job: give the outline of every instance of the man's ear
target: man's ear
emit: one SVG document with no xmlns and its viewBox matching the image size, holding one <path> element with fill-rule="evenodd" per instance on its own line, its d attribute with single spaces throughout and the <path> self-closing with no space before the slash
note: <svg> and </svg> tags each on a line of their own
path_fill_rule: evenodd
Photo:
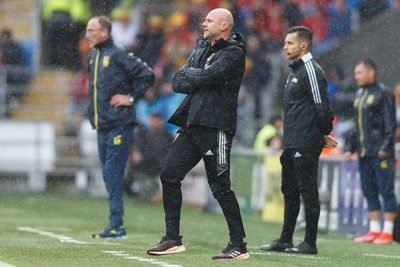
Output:
<svg viewBox="0 0 400 267">
<path fill-rule="evenodd" d="M 229 25 L 228 24 L 227 22 L 223 22 L 221 25 L 221 31 L 226 31 L 227 30 Z"/>
</svg>

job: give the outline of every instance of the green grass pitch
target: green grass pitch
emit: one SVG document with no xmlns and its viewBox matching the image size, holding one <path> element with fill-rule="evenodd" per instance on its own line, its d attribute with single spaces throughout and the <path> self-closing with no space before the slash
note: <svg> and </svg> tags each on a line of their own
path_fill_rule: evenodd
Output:
<svg viewBox="0 0 400 267">
<path fill-rule="evenodd" d="M 227 226 L 222 214 L 206 214 L 198 209 L 186 207 L 182 209 L 181 232 L 186 252 L 156 257 L 147 255 L 146 250 L 159 242 L 164 231 L 164 214 L 162 205 L 143 205 L 130 198 L 125 198 L 125 223 L 128 233 L 128 239 L 108 240 L 93 240 L 89 234 L 103 229 L 107 222 L 107 199 L 63 193 L 39 194 L 5 193 L 0 192 L 0 267 L 19 266 L 144 266 L 178 267 L 183 266 L 191 267 L 202 266 L 300 266 L 400 266 L 400 248 L 398 244 L 388 245 L 354 244 L 349 237 L 320 233 L 318 239 L 319 255 L 290 255 L 283 253 L 266 253 L 258 249 L 260 245 L 268 243 L 278 237 L 281 225 L 263 222 L 256 216 L 243 216 L 247 235 L 248 249 L 251 256 L 249 260 L 235 261 L 212 261 L 211 256 L 222 250 L 228 242 Z M 297 245 L 303 236 L 304 232 L 296 232 L 294 241 Z"/>
</svg>

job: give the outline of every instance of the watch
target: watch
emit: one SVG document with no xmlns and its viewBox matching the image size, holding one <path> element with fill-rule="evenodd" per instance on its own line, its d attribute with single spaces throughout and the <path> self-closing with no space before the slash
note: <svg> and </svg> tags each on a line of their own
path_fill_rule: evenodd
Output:
<svg viewBox="0 0 400 267">
<path fill-rule="evenodd" d="M 134 97 L 133 96 L 129 96 L 130 103 L 133 104 L 134 100 Z"/>
</svg>

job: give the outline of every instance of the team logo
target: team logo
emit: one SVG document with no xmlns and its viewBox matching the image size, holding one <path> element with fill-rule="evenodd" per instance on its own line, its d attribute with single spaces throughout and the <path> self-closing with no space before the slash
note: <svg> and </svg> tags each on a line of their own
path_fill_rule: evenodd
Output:
<svg viewBox="0 0 400 267">
<path fill-rule="evenodd" d="M 371 105 L 374 101 L 374 95 L 369 95 L 367 99 L 367 104 Z"/>
<path fill-rule="evenodd" d="M 108 56 L 104 56 L 103 59 L 103 67 L 108 67 L 109 65 L 110 57 Z"/>
</svg>

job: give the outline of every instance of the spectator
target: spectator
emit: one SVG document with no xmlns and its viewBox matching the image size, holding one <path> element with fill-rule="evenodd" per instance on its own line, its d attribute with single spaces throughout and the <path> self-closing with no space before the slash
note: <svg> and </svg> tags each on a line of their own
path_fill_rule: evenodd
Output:
<svg viewBox="0 0 400 267">
<path fill-rule="evenodd" d="M 334 39 L 334 40 L 342 38 L 351 34 L 352 30 L 351 25 L 351 12 L 348 8 L 345 0 L 336 0 L 328 5 L 328 31 L 327 38 Z"/>
<path fill-rule="evenodd" d="M 251 95 L 252 100 L 254 104 L 254 118 L 257 123 L 260 119 L 262 115 L 262 93 L 266 90 L 266 86 L 271 76 L 271 68 L 270 64 L 268 60 L 268 54 L 266 50 L 262 45 L 257 35 L 253 34 L 247 37 L 247 45 L 246 68 L 246 74 L 242 84 L 245 86 L 247 92 Z"/>
<path fill-rule="evenodd" d="M 201 30 L 201 26 L 200 28 L 198 22 L 203 20 L 203 19 L 207 13 L 207 1 L 205 0 L 190 0 L 186 6 L 185 9 L 186 16 L 188 20 L 187 26 L 188 25 L 189 30 Z"/>
<path fill-rule="evenodd" d="M 76 135 L 80 125 L 83 119 L 87 105 L 87 103 L 89 92 L 89 74 L 87 66 L 83 66 L 81 70 L 76 73 L 75 76 L 72 87 L 70 101 L 68 105 L 68 114 L 66 126 L 66 135 Z"/>
<path fill-rule="evenodd" d="M 341 89 L 341 83 L 340 85 L 342 78 L 341 71 L 336 67 L 331 67 L 327 72 L 327 79 L 328 97 L 329 101 L 332 106 L 334 103 L 335 96 Z"/>
<path fill-rule="evenodd" d="M 360 13 L 360 22 L 363 26 L 367 22 L 387 8 L 387 5 L 386 0 L 361 0 L 361 3 L 359 7 Z"/>
<path fill-rule="evenodd" d="M 155 113 L 150 115 L 149 119 L 148 128 L 139 127 L 135 132 L 134 143 L 129 159 L 127 167 L 127 173 L 125 179 L 130 186 L 130 192 L 137 196 L 141 202 L 160 202 L 161 200 L 158 180 L 164 160 L 167 154 L 172 138 L 165 129 L 163 119 L 161 113 Z"/>
<path fill-rule="evenodd" d="M 284 28 L 284 24 L 282 18 L 282 12 L 281 8 L 277 2 L 278 1 L 272 0 L 268 0 L 265 5 L 265 9 L 267 16 L 266 29 L 268 29 L 270 36 L 271 39 L 276 42 L 282 42 L 282 37 Z M 260 32 L 263 30 L 261 28 Z"/>
<path fill-rule="evenodd" d="M 284 0 L 283 3 L 283 8 L 282 17 L 287 23 L 289 28 L 294 26 L 298 25 L 300 20 L 302 19 L 302 15 L 301 11 L 296 2 L 296 0 Z"/>
<path fill-rule="evenodd" d="M 173 115 L 173 114 L 180 105 L 184 99 L 184 95 L 183 94 L 179 94 L 174 92 L 172 86 L 172 82 L 169 80 L 162 82 L 161 89 L 161 96 L 159 100 L 160 102 L 160 111 L 165 122 L 166 121 Z M 171 136 L 175 136 L 176 132 L 180 128 L 172 124 L 169 123 L 166 125 L 166 129 Z"/>
<path fill-rule="evenodd" d="M 348 78 L 346 78 L 341 80 L 338 84 L 339 90 L 333 96 L 333 101 L 332 106 L 337 119 L 337 121 L 334 125 L 334 138 L 338 141 L 339 147 L 343 148 L 345 143 L 346 135 L 354 126 L 354 117 L 355 113 L 354 106 L 354 97 L 356 89 L 354 83 Z"/>
<path fill-rule="evenodd" d="M 328 17 L 326 13 L 326 7 L 329 0 L 313 0 L 311 1 L 301 0 L 299 6 L 302 14 L 303 14 L 301 22 L 300 20 L 300 25 L 304 25 L 312 30 L 314 34 L 313 44 L 316 45 L 326 39 L 327 33 L 327 19 Z"/>
<path fill-rule="evenodd" d="M 164 44 L 164 34 L 162 26 L 163 26 L 163 20 L 161 16 L 157 15 L 152 15 L 147 19 L 147 24 L 144 30 L 137 35 L 134 48 L 133 50 L 136 55 L 144 61 L 148 63 L 151 67 L 158 61 L 160 52 Z"/>
<path fill-rule="evenodd" d="M 77 47 L 79 39 L 84 30 L 85 24 L 90 16 L 90 13 L 86 1 L 82 0 L 43 0 L 42 11 L 42 17 L 43 23 L 42 27 L 43 31 L 43 51 L 45 56 L 44 61 L 47 65 L 66 68 L 74 70 L 79 69 L 80 65 Z"/>
<path fill-rule="evenodd" d="M 142 127 L 147 128 L 149 127 L 149 118 L 151 114 L 158 112 L 160 112 L 160 101 L 157 95 L 156 94 L 154 87 L 150 87 L 145 93 L 143 98 L 139 99 L 135 105 L 135 111 L 138 122 Z"/>
<path fill-rule="evenodd" d="M 1 31 L 0 40 L 0 48 L 2 55 L 2 59 L 3 63 L 6 67 L 7 71 L 7 83 L 12 85 L 17 84 L 25 84 L 29 82 L 30 78 L 30 74 L 28 69 L 24 67 L 25 62 L 23 49 L 13 38 L 12 33 L 10 29 L 5 29 Z"/>
<path fill-rule="evenodd" d="M 282 129 L 283 125 L 283 121 L 281 115 L 277 113 L 270 118 L 269 124 L 267 124 L 257 133 L 254 144 L 254 149 L 258 150 L 259 151 L 265 151 L 268 146 L 270 145 L 271 141 L 271 139 L 277 136 L 281 136 L 283 134 Z"/>
<path fill-rule="evenodd" d="M 112 21 L 112 36 L 115 42 L 120 44 L 124 46 L 128 50 L 133 50 L 135 42 L 136 35 L 138 34 L 139 28 L 137 24 L 131 19 L 129 12 L 126 10 L 117 10 L 116 13 L 116 19 Z"/>
</svg>

